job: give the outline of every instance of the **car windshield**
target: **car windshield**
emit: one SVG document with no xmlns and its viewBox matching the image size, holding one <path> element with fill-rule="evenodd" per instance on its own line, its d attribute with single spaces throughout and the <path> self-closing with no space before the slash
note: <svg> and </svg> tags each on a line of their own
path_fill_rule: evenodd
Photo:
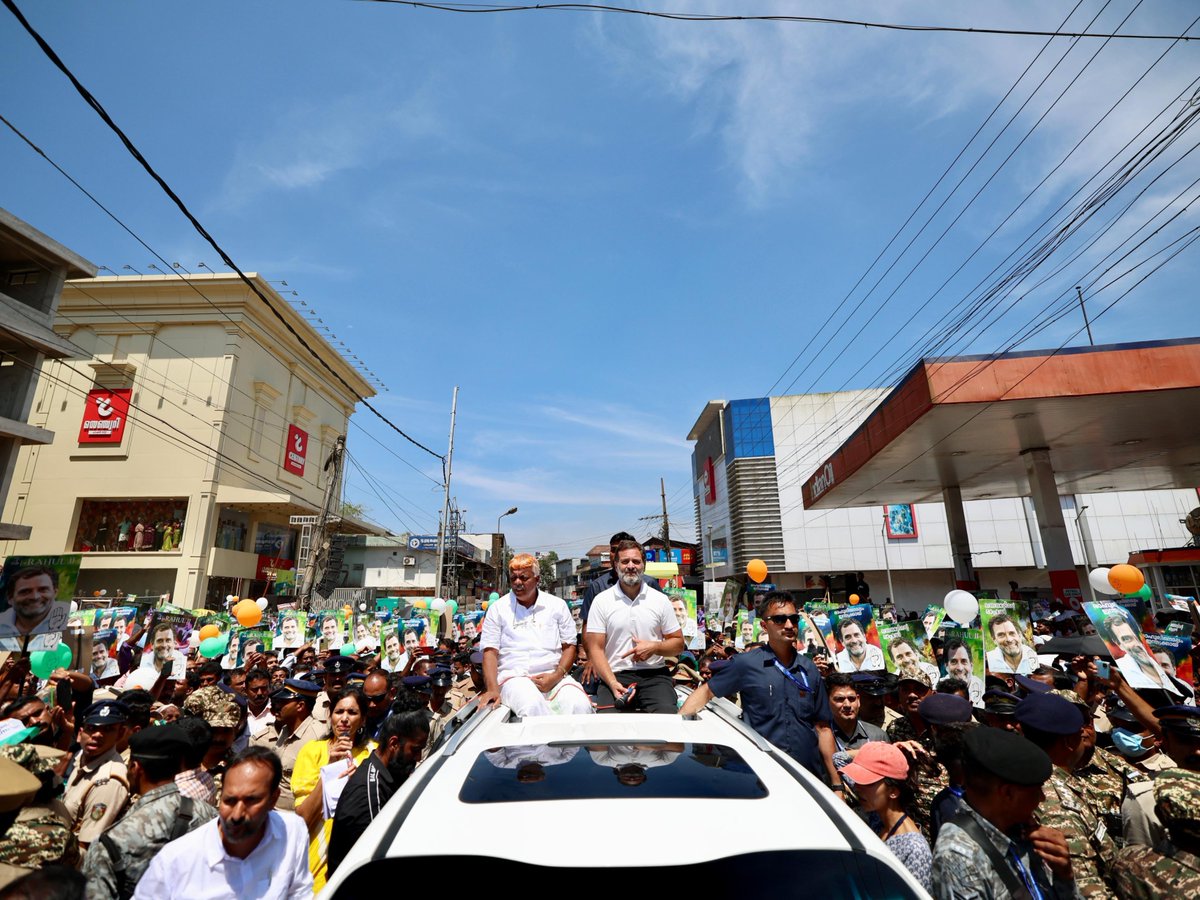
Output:
<svg viewBox="0 0 1200 900">
<path fill-rule="evenodd" d="M 601 743 L 555 743 L 543 745 L 506 746 L 487 750 L 476 759 L 458 795 L 463 803 L 490 803 L 519 801 L 642 798 L 758 799 L 768 796 L 767 790 L 758 777 L 734 750 L 721 745 L 653 742 L 631 744 Z"/>
</svg>

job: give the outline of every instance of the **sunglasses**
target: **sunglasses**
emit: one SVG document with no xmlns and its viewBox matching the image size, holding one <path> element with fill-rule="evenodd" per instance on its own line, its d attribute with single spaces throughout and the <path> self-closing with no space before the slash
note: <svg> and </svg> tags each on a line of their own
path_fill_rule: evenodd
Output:
<svg viewBox="0 0 1200 900">
<path fill-rule="evenodd" d="M 763 617 L 768 621 L 776 625 L 782 626 L 786 623 L 790 623 L 794 626 L 799 624 L 800 616 L 797 614 L 786 615 L 782 614 Z"/>
</svg>

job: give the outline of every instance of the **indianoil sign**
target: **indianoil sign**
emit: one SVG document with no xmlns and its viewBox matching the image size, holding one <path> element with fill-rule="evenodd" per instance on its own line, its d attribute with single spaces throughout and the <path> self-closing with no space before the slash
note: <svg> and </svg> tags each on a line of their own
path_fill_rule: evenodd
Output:
<svg viewBox="0 0 1200 900">
<path fill-rule="evenodd" d="M 132 389 L 93 389 L 86 395 L 85 408 L 78 439 L 79 444 L 119 444 L 122 440 L 130 404 Z"/>
<path fill-rule="evenodd" d="M 303 477 L 305 469 L 308 442 L 309 436 L 305 431 L 294 425 L 289 425 L 285 450 L 284 469 L 298 477 Z"/>
</svg>

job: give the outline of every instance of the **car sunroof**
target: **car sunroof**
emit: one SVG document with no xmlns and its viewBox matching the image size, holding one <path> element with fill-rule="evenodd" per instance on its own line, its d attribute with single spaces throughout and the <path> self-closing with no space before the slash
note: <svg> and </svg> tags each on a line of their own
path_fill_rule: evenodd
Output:
<svg viewBox="0 0 1200 900">
<path fill-rule="evenodd" d="M 659 742 L 639 744 L 595 742 L 498 747 L 484 752 L 476 759 L 458 795 L 464 804 L 527 801 L 638 798 L 757 799 L 769 794 L 755 773 L 733 749 L 721 745 Z"/>
</svg>

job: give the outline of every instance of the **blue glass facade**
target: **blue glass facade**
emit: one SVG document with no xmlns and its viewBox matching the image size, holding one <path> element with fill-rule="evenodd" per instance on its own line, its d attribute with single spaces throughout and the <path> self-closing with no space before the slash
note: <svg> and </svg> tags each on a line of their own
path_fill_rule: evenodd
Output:
<svg viewBox="0 0 1200 900">
<path fill-rule="evenodd" d="M 774 446 L 769 397 L 756 399 L 735 400 L 728 403 L 724 413 L 726 465 L 736 458 L 774 456 Z"/>
</svg>

